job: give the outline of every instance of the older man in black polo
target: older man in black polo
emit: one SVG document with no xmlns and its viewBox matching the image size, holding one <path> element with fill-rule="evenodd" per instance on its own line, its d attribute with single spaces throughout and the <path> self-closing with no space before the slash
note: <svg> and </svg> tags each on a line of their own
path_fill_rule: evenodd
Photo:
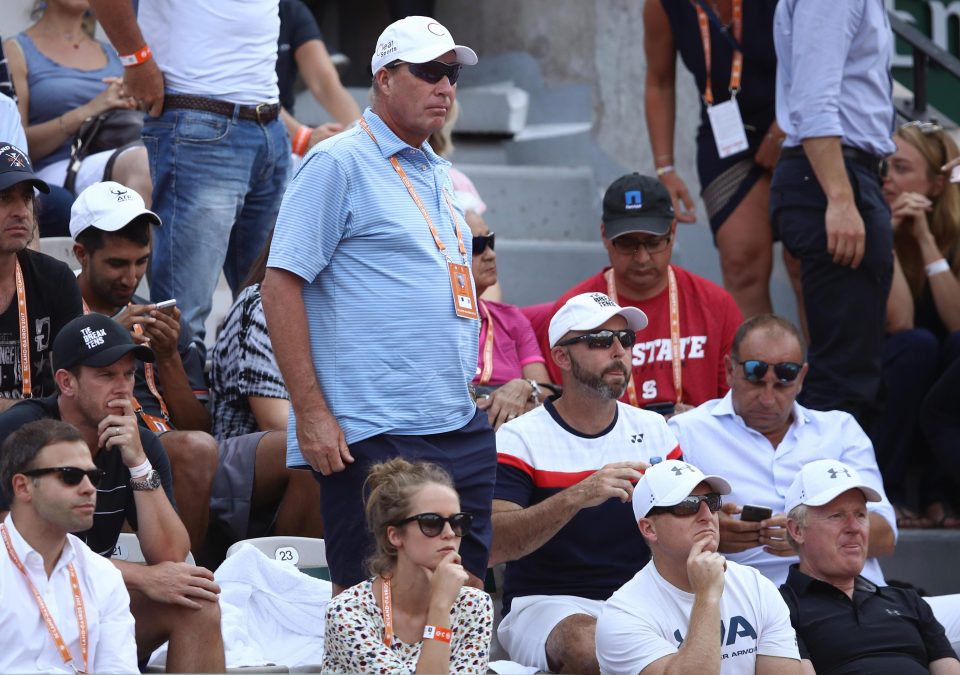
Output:
<svg viewBox="0 0 960 675">
<path fill-rule="evenodd" d="M 787 493 L 787 529 L 789 541 L 799 554 L 800 563 L 792 566 L 781 592 L 789 608 L 805 673 L 852 674 L 856 673 L 960 675 L 960 662 L 929 606 L 913 590 L 877 586 L 861 576 L 869 542 L 870 522 L 865 503 L 880 501 L 880 494 L 864 482 L 854 468 L 832 458 L 808 463 L 795 478 Z"/>
</svg>

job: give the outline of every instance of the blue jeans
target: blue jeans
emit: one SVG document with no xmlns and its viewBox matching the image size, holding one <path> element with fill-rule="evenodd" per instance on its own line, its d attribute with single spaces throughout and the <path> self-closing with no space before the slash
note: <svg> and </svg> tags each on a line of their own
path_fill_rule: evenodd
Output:
<svg viewBox="0 0 960 675">
<path fill-rule="evenodd" d="M 264 245 L 276 219 L 290 167 L 290 141 L 279 119 L 264 125 L 251 121 L 197 110 L 169 109 L 156 118 L 147 117 L 142 136 L 148 152 L 153 183 L 153 209 L 161 218 L 162 226 L 154 229 L 150 280 L 151 300 L 157 302 L 174 297 L 201 350 L 205 333 L 204 323 L 212 307 L 212 299 L 221 268 L 235 293 Z"/>
</svg>

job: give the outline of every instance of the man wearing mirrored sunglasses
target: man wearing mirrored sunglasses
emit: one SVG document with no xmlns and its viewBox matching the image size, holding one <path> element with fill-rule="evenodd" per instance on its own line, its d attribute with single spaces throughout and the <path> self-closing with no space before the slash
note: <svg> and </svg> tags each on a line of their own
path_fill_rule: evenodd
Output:
<svg viewBox="0 0 960 675">
<path fill-rule="evenodd" d="M 72 666 L 82 672 L 109 673 L 137 673 L 136 646 L 130 600 L 121 575 L 109 561 L 95 554 L 74 533 L 88 530 L 93 523 L 97 492 L 102 472 L 96 467 L 83 436 L 70 424 L 48 419 L 29 423 L 9 436 L 0 450 L 0 485 L 10 504 L 10 512 L 0 527 L 3 548 L 0 552 L 0 630 L 3 636 L 0 664 L 0 672 L 62 672 Z M 82 609 L 86 639 L 81 642 L 81 626 L 75 610 Z M 58 634 L 65 651 L 61 651 L 53 633 Z M 41 596 L 34 596 L 35 589 L 43 589 Z"/>
<path fill-rule="evenodd" d="M 647 469 L 633 492 L 632 503 L 637 526 L 651 550 L 652 560 L 608 600 L 597 624 L 597 651 L 602 673 L 620 675 L 680 673 L 701 673 L 777 675 L 799 675 L 801 671 L 795 633 L 790 623 L 789 610 L 774 585 L 753 569 L 728 560 L 719 553 L 719 512 L 723 496 L 732 492 L 728 481 L 716 475 L 704 475 L 698 468 L 684 461 L 666 460 Z"/>
<path fill-rule="evenodd" d="M 77 317 L 62 328 L 53 343 L 54 375 L 59 395 L 22 401 L 0 416 L 0 439 L 5 439 L 30 421 L 55 418 L 76 426 L 91 453 L 94 465 L 105 472 L 98 486 L 97 508 L 91 527 L 77 534 L 95 553 L 111 559 L 125 521 L 135 530 L 147 564 L 140 565 L 113 558 L 111 562 L 121 573 L 130 595 L 131 609 L 137 620 L 138 657 L 145 660 L 159 646 L 169 640 L 166 667 L 172 672 L 224 672 L 224 654 L 220 630 L 219 589 L 210 570 L 183 562 L 189 553 L 189 536 L 175 509 L 170 461 L 155 433 L 139 425 L 131 402 L 137 359 L 154 362 L 152 349 L 134 342 L 129 331 L 108 316 L 92 313 Z M 0 514 L 9 507 L 0 496 Z"/>
<path fill-rule="evenodd" d="M 682 454 L 662 416 L 619 402 L 629 376 L 629 350 L 647 319 L 638 308 L 619 306 L 603 293 L 587 293 L 571 298 L 550 322 L 550 355 L 562 372 L 563 393 L 500 427 L 497 433 L 498 467 L 493 506 L 493 541 L 490 563 L 506 562 L 503 618 L 497 636 L 514 661 L 548 672 L 596 673 L 597 669 L 594 631 L 602 603 L 646 563 L 649 553 L 636 527 L 629 504 L 634 485 L 652 457 L 677 458 Z"/>
<path fill-rule="evenodd" d="M 464 566 L 479 581 L 486 573 L 490 531 L 489 512 L 496 467 L 495 440 L 484 412 L 478 411 L 467 386 L 474 377 L 479 349 L 479 314 L 471 274 L 471 235 L 453 192 L 448 162 L 435 154 L 426 139 L 441 128 L 454 101 L 461 67 L 478 62 L 473 49 L 456 44 L 445 27 L 429 17 L 411 16 L 389 25 L 380 36 L 371 60 L 372 102 L 356 127 L 315 146 L 288 187 L 277 222 L 261 294 L 276 359 L 291 396 L 291 415 L 288 427 L 288 466 L 313 469 L 320 480 L 327 557 L 336 591 L 360 582 L 370 542 L 365 536 L 361 487 L 371 464 L 400 455 L 440 464 L 452 474 L 465 511 L 476 514 L 476 522 L 460 548 Z M 385 328 L 392 339 L 374 350 L 361 336 L 383 335 Z"/>
<path fill-rule="evenodd" d="M 634 173 L 619 177 L 605 192 L 600 233 L 610 261 L 610 267 L 574 286 L 558 299 L 551 313 L 556 313 L 570 297 L 587 292 L 603 292 L 622 306 L 639 308 L 649 318 L 649 325 L 630 350 L 632 374 L 621 400 L 637 407 L 647 407 L 664 413 L 681 412 L 726 393 L 728 386 L 724 377 L 723 360 L 729 351 L 734 332 L 743 318 L 731 295 L 714 283 L 671 263 L 676 233 L 676 218 L 668 190 L 657 178 Z M 544 354 L 549 352 L 548 337 L 541 332 L 538 336 Z M 554 381 L 559 381 L 559 368 L 548 361 L 548 369 Z"/>
<path fill-rule="evenodd" d="M 786 579 L 788 567 L 798 559 L 785 538 L 786 517 L 784 496 L 793 478 L 809 460 L 834 458 L 856 468 L 864 479 L 883 496 L 883 485 L 871 442 L 852 416 L 841 411 L 823 412 L 810 410 L 795 402 L 807 372 L 802 336 L 790 322 L 773 315 L 760 315 L 747 320 L 738 330 L 725 366 L 732 390 L 723 398 L 711 401 L 669 422 L 684 448 L 686 459 L 707 472 L 724 471 L 735 487 L 720 516 L 720 550 L 737 562 L 755 567 L 779 586 Z M 892 507 L 886 497 L 869 505 L 872 534 L 864 575 L 876 584 L 883 584 L 883 576 L 875 557 L 892 553 L 896 535 L 896 518 Z M 771 508 L 773 516 L 757 522 L 738 518 L 745 504 Z"/>
</svg>

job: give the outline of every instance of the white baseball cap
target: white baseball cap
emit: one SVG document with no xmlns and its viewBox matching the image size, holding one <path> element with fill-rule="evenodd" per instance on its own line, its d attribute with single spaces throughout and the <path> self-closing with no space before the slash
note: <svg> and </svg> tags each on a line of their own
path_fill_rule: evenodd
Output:
<svg viewBox="0 0 960 675">
<path fill-rule="evenodd" d="M 376 48 L 371 59 L 371 72 L 375 75 L 382 67 L 397 60 L 412 63 L 424 63 L 435 59 L 450 51 L 456 52 L 456 63 L 464 65 L 475 65 L 478 61 L 477 55 L 471 48 L 455 44 L 448 30 L 433 18 L 421 16 L 408 16 L 389 25 L 379 37 Z"/>
<path fill-rule="evenodd" d="M 71 209 L 70 232 L 73 239 L 90 226 L 106 232 L 116 232 L 141 215 L 148 215 L 155 225 L 161 225 L 160 217 L 146 208 L 144 200 L 136 191 L 113 181 L 105 181 L 91 185 L 83 190 L 74 202 Z"/>
<path fill-rule="evenodd" d="M 881 494 L 862 480 L 857 470 L 835 459 L 823 459 L 807 463 L 795 477 L 786 494 L 786 513 L 800 505 L 820 506 L 828 503 L 844 492 L 853 489 L 860 489 L 868 502 L 878 502 L 882 500 Z"/>
<path fill-rule="evenodd" d="M 730 494 L 731 486 L 724 478 L 714 475 L 704 475 L 697 467 L 679 460 L 666 460 L 649 467 L 633 491 L 632 503 L 636 521 L 646 516 L 653 507 L 674 506 L 690 495 L 700 483 L 705 482 L 716 492 L 722 495 Z"/>
<path fill-rule="evenodd" d="M 591 330 L 598 327 L 617 314 L 627 319 L 628 328 L 635 331 L 645 328 L 648 322 L 646 315 L 640 309 L 633 307 L 621 307 L 605 294 L 597 292 L 579 294 L 571 298 L 559 309 L 550 321 L 548 334 L 551 349 L 568 332 L 576 330 Z"/>
</svg>

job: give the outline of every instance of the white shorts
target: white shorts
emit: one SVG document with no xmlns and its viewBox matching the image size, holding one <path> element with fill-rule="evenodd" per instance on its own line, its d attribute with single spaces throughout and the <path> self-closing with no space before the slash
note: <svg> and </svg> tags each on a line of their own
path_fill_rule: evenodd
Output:
<svg viewBox="0 0 960 675">
<path fill-rule="evenodd" d="M 111 157 L 117 150 L 113 149 L 100 152 L 90 155 L 83 159 L 77 174 L 75 185 L 75 193 L 78 194 L 91 185 L 103 181 L 106 166 Z M 66 176 L 67 166 L 70 159 L 62 159 L 36 171 L 37 176 L 49 184 L 63 186 Z M 143 146 L 137 145 L 125 149 L 119 154 L 124 154 L 128 151 Z"/>
<path fill-rule="evenodd" d="M 585 614 L 595 618 L 599 617 L 603 602 L 574 596 L 562 595 L 533 595 L 514 598 L 509 614 L 501 621 L 497 631 L 497 637 L 512 661 L 531 667 L 535 667 L 542 672 L 549 672 L 545 648 L 547 638 L 554 628 L 564 619 L 575 614 Z"/>
</svg>

